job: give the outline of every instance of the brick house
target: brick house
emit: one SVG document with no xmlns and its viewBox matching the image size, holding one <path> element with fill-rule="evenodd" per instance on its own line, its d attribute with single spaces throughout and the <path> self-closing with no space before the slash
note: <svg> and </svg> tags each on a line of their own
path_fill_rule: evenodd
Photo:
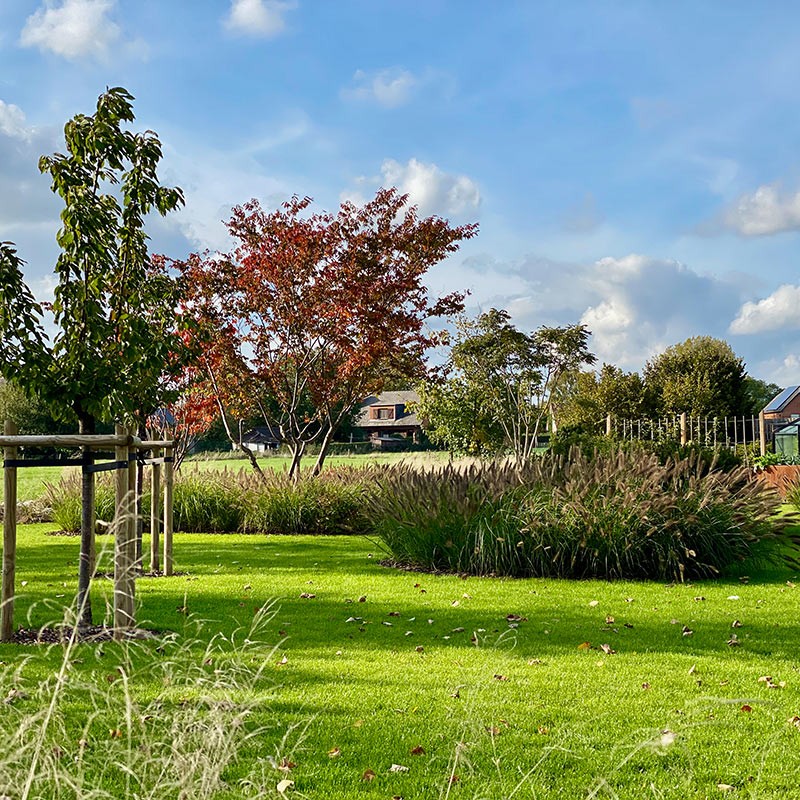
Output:
<svg viewBox="0 0 800 800">
<path fill-rule="evenodd" d="M 392 441 L 397 441 L 402 438 L 411 439 L 415 444 L 419 442 L 422 426 L 415 413 L 408 409 L 408 404 L 420 400 L 417 392 L 410 390 L 404 391 L 389 391 L 367 397 L 362 403 L 353 425 L 354 430 L 362 433 L 365 439 L 371 440 L 376 447 L 388 448 Z"/>
<path fill-rule="evenodd" d="M 773 398 L 763 410 L 765 420 L 775 423 L 784 422 L 800 417 L 800 386 L 789 386 Z"/>
</svg>

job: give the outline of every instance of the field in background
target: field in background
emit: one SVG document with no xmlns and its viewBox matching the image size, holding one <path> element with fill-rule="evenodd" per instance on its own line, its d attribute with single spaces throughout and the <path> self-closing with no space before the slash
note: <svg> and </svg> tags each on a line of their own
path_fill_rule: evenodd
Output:
<svg viewBox="0 0 800 800">
<path fill-rule="evenodd" d="M 445 463 L 448 459 L 448 453 L 433 451 L 426 452 L 396 453 L 378 453 L 365 455 L 337 456 L 326 459 L 327 466 L 348 466 L 356 468 L 370 464 L 386 464 L 397 463 L 404 460 L 414 463 L 424 464 Z M 21 501 L 34 499 L 42 494 L 45 482 L 57 482 L 61 476 L 69 471 L 78 472 L 77 468 L 64 467 L 31 467 L 18 469 L 18 496 Z M 186 473 L 196 470 L 201 472 L 253 470 L 247 459 L 226 457 L 218 458 L 198 456 L 185 461 L 181 468 Z M 289 458 L 281 456 L 266 456 L 258 459 L 262 469 L 268 469 L 288 471 Z M 303 472 L 310 471 L 314 463 L 314 457 L 310 456 L 303 461 Z"/>
</svg>

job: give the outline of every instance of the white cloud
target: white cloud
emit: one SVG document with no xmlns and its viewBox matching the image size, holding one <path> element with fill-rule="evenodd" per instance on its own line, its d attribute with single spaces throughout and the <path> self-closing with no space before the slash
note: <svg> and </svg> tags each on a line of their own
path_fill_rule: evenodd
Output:
<svg viewBox="0 0 800 800">
<path fill-rule="evenodd" d="M 9 137 L 26 140 L 30 138 L 31 130 L 26 127 L 25 122 L 25 113 L 17 106 L 12 104 L 8 104 L 0 99 L 0 133 Z"/>
<path fill-rule="evenodd" d="M 285 13 L 296 7 L 296 3 L 291 0 L 232 0 L 230 12 L 225 22 L 226 27 L 234 32 L 246 35 L 268 38 L 272 38 L 282 33 L 286 27 Z"/>
<path fill-rule="evenodd" d="M 396 68 L 383 70 L 370 74 L 360 70 L 356 71 L 353 78 L 355 84 L 353 88 L 345 89 L 342 93 L 344 97 L 364 101 L 374 102 L 385 108 L 396 108 L 406 104 L 410 99 L 413 91 L 419 82 L 412 73 L 405 69 Z"/>
<path fill-rule="evenodd" d="M 756 302 L 747 302 L 742 305 L 736 317 L 731 324 L 729 329 L 732 334 L 752 334 L 779 330 L 796 329 L 800 328 L 800 286 L 784 284 L 766 298 Z"/>
<path fill-rule="evenodd" d="M 408 194 L 412 204 L 417 205 L 421 216 L 434 215 L 460 217 L 474 215 L 480 205 L 481 197 L 477 183 L 467 176 L 446 173 L 434 163 L 427 164 L 411 158 L 406 165 L 391 159 L 385 160 L 382 165 L 380 178 L 360 178 L 356 180 L 357 185 L 381 185 L 385 187 L 396 187 L 402 194 Z M 356 203 L 362 203 L 363 199 L 358 192 L 349 191 L 342 194 L 342 198 L 351 200 Z"/>
<path fill-rule="evenodd" d="M 723 213 L 723 224 L 744 236 L 765 236 L 787 231 L 800 230 L 800 193 L 782 193 L 777 185 L 762 185 L 754 193 L 741 196 L 736 202 Z"/>
<path fill-rule="evenodd" d="M 64 0 L 60 4 L 53 0 L 45 0 L 45 4 L 28 18 L 20 36 L 20 43 L 24 46 L 36 46 L 43 50 L 48 50 L 67 59 L 76 59 L 91 55 L 102 58 L 107 55 L 110 46 L 119 38 L 120 28 L 107 17 L 115 4 L 115 0 Z"/>
</svg>

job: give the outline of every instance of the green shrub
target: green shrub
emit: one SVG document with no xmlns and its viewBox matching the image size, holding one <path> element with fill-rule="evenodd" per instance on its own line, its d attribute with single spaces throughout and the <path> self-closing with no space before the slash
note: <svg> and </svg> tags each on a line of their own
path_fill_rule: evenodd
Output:
<svg viewBox="0 0 800 800">
<path fill-rule="evenodd" d="M 662 464 L 654 453 L 626 452 L 587 455 L 575 449 L 567 456 L 546 456 L 518 469 L 511 464 L 492 464 L 460 470 L 455 466 L 415 473 L 403 468 L 388 470 L 372 503 L 376 531 L 396 560 L 426 568 L 486 575 L 621 578 L 677 580 L 715 575 L 729 565 L 761 552 L 761 543 L 773 537 L 776 524 L 770 521 L 780 502 L 773 492 L 759 484 L 745 467 L 725 472 L 711 468 L 697 453 Z"/>
</svg>

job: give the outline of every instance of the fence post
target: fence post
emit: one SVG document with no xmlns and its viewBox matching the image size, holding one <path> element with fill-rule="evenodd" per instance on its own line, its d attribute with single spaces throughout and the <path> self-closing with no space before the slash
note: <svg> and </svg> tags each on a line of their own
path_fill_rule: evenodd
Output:
<svg viewBox="0 0 800 800">
<path fill-rule="evenodd" d="M 612 414 L 609 412 L 606 417 L 606 426 L 605 430 L 606 436 L 611 436 L 612 432 Z"/>
<path fill-rule="evenodd" d="M 760 448 L 760 453 L 763 457 L 766 453 L 766 429 L 765 418 L 763 410 L 759 414 L 759 426 Z"/>
<path fill-rule="evenodd" d="M 157 573 L 159 569 L 159 539 L 161 519 L 161 465 L 155 462 L 151 467 L 151 519 L 150 523 L 151 535 L 151 552 L 150 565 L 152 573 Z M 151 451 L 151 455 L 154 460 L 159 459 L 161 452 L 161 448 L 155 448 Z"/>
<path fill-rule="evenodd" d="M 2 573 L 2 609 L 0 613 L 0 640 L 9 641 L 13 635 L 13 619 L 15 588 L 17 473 L 16 467 L 4 466 L 4 507 Z M 12 421 L 6 420 L 4 424 L 4 435 L 9 436 L 17 435 L 19 429 Z M 4 452 L 4 460 L 13 460 L 17 458 L 17 447 L 5 447 Z"/>
<path fill-rule="evenodd" d="M 115 491 L 116 504 L 114 525 L 115 537 L 114 584 L 114 638 L 122 638 L 124 631 L 131 627 L 133 621 L 128 613 L 129 605 L 127 601 L 128 577 L 132 569 L 129 557 L 128 539 L 130 506 L 128 492 L 129 484 L 127 463 L 129 453 L 127 445 L 117 445 L 115 449 L 115 458 L 118 463 L 116 472 Z M 117 436 L 127 436 L 127 430 L 118 424 L 114 430 Z"/>
<path fill-rule="evenodd" d="M 687 436 L 687 416 L 686 412 L 682 412 L 679 419 L 680 429 L 680 442 L 682 446 L 687 444 L 688 439 Z"/>
<path fill-rule="evenodd" d="M 174 447 L 166 447 L 165 452 L 164 489 L 164 518 L 163 545 L 164 549 L 163 566 L 165 576 L 171 576 L 173 572 L 173 497 L 174 475 Z"/>
</svg>

